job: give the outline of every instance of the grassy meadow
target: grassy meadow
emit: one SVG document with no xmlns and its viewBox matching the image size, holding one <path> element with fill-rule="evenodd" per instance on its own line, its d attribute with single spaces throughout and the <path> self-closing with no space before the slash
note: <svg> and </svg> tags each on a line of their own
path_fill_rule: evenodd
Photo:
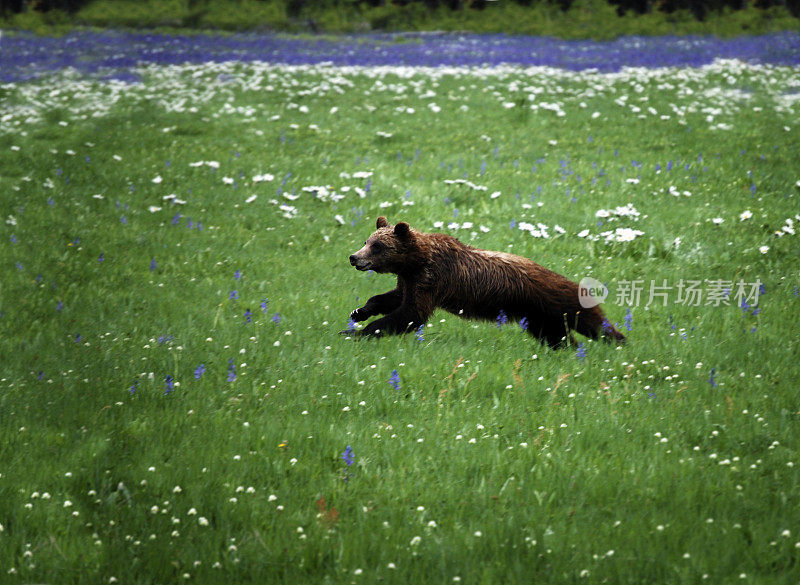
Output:
<svg viewBox="0 0 800 585">
<path fill-rule="evenodd" d="M 700 68 L 571 72 L 549 68 L 274 67 L 260 62 L 143 67 L 138 84 L 88 78 L 66 71 L 0 87 L 0 580 L 5 583 L 715 583 L 797 583 L 800 554 L 798 275 L 798 69 L 726 61 Z M 536 342 L 517 325 L 469 322 L 439 311 L 420 334 L 366 341 L 342 336 L 350 311 L 393 286 L 392 276 L 358 273 L 347 260 L 373 230 L 379 214 L 426 231 L 444 231 L 480 248 L 517 252 L 575 280 L 590 276 L 608 285 L 605 313 L 629 338 L 624 347 L 592 342 L 554 352 Z"/>
</svg>

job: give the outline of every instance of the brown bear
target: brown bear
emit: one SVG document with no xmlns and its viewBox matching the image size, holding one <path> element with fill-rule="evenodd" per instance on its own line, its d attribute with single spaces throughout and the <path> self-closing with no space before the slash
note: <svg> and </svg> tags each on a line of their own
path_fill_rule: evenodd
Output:
<svg viewBox="0 0 800 585">
<path fill-rule="evenodd" d="M 571 339 L 570 332 L 575 331 L 593 339 L 603 336 L 605 340 L 623 342 L 626 338 L 608 322 L 599 306 L 585 308 L 580 305 L 578 284 L 521 256 L 508 253 L 483 250 L 469 246 L 449 235 L 416 231 L 403 221 L 392 227 L 382 215 L 377 221 L 377 229 L 357 252 L 349 256 L 350 264 L 360 271 L 372 270 L 378 273 L 392 273 L 397 275 L 397 286 L 393 290 L 370 298 L 364 306 L 353 311 L 349 317 L 356 323 L 377 315 L 385 315 L 360 330 L 342 331 L 358 335 L 378 336 L 388 334 L 399 334 L 415 330 L 425 323 L 437 307 L 466 318 L 490 320 L 506 319 L 521 320 L 528 332 L 555 349 Z"/>
</svg>

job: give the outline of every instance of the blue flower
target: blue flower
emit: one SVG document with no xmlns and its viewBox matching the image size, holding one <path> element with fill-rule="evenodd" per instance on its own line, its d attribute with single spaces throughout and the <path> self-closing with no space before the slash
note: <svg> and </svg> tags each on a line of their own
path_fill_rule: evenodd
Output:
<svg viewBox="0 0 800 585">
<path fill-rule="evenodd" d="M 718 385 L 716 381 L 716 375 L 715 368 L 712 368 L 710 372 L 710 376 L 708 380 L 708 382 L 711 386 L 712 388 L 716 388 Z"/>
<path fill-rule="evenodd" d="M 583 361 L 585 359 L 586 355 L 586 349 L 585 345 L 582 341 L 577 347 L 576 356 L 579 361 Z"/>
<path fill-rule="evenodd" d="M 276 312 L 273 316 L 271 320 L 275 323 L 277 324 L 280 323 L 281 319 L 280 315 Z"/>
<path fill-rule="evenodd" d="M 231 382 L 235 381 L 237 377 L 236 374 L 236 369 L 233 358 L 229 359 L 227 382 Z"/>
<path fill-rule="evenodd" d="M 391 373 L 391 376 L 388 381 L 389 384 L 392 385 L 395 390 L 399 390 L 401 387 L 401 380 L 398 372 L 395 368 Z"/>
<path fill-rule="evenodd" d="M 239 278 L 240 280 L 242 276 L 240 270 L 237 269 L 234 274 L 234 278 L 238 280 Z"/>
<path fill-rule="evenodd" d="M 174 384 L 174 380 L 172 376 L 171 375 L 167 375 L 165 381 L 165 390 L 164 395 L 166 395 L 172 392 L 173 390 Z"/>
<path fill-rule="evenodd" d="M 252 321 L 252 314 L 249 308 L 247 308 L 244 314 L 246 324 L 247 323 L 251 323 Z"/>
<path fill-rule="evenodd" d="M 130 386 L 129 391 L 132 396 L 136 391 L 137 391 L 138 387 L 139 380 L 135 379 L 132 385 Z"/>
<path fill-rule="evenodd" d="M 424 337 L 423 333 L 424 329 L 424 324 L 421 324 L 417 329 L 415 335 L 415 339 L 419 342 L 420 342 L 424 341 Z"/>
<path fill-rule="evenodd" d="M 346 331 L 348 332 L 352 332 L 356 330 L 356 322 L 351 318 L 349 318 L 347 324 Z"/>
<path fill-rule="evenodd" d="M 266 298 L 264 298 L 261 303 L 260 306 L 261 310 L 265 313 L 267 312 L 268 304 L 268 299 Z"/>
<path fill-rule="evenodd" d="M 504 325 L 508 322 L 508 318 L 505 312 L 501 309 L 496 319 L 496 324 L 498 328 L 502 327 Z"/>
<path fill-rule="evenodd" d="M 632 313 L 630 308 L 628 308 L 626 312 L 626 315 L 624 321 L 624 326 L 629 333 L 632 329 Z"/>
<path fill-rule="evenodd" d="M 349 444 L 344 451 L 341 456 L 342 459 L 348 467 L 353 465 L 354 461 L 354 452 Z"/>
<path fill-rule="evenodd" d="M 194 372 L 194 375 L 195 379 L 200 379 L 205 372 L 205 366 L 202 362 L 200 365 L 198 365 Z"/>
<path fill-rule="evenodd" d="M 155 259 L 156 258 L 152 258 L 149 266 L 150 271 L 154 271 L 157 267 L 157 263 Z"/>
<path fill-rule="evenodd" d="M 238 299 L 238 293 L 235 289 L 231 291 L 229 295 L 229 299 L 234 300 Z"/>
<path fill-rule="evenodd" d="M 527 318 L 528 317 L 523 317 L 519 322 L 520 327 L 523 331 L 527 331 L 529 326 L 529 322 Z"/>
</svg>

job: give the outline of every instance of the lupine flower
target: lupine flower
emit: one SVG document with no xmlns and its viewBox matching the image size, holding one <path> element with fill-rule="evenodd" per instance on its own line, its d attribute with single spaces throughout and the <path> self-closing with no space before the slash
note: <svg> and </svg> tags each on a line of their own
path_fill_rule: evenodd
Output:
<svg viewBox="0 0 800 585">
<path fill-rule="evenodd" d="M 527 318 L 528 317 L 523 317 L 519 322 L 520 327 L 523 331 L 527 331 L 529 326 L 529 322 Z"/>
<path fill-rule="evenodd" d="M 423 330 L 424 332 L 424 324 L 421 324 L 417 329 L 415 335 L 416 341 L 420 342 L 424 341 Z"/>
<path fill-rule="evenodd" d="M 200 379 L 204 373 L 206 368 L 204 364 L 202 363 L 198 365 L 194 372 L 194 375 L 195 379 Z"/>
<path fill-rule="evenodd" d="M 165 390 L 164 395 L 166 395 L 172 392 L 173 390 L 174 384 L 174 380 L 172 376 L 171 375 L 167 375 L 165 379 Z"/>
<path fill-rule="evenodd" d="M 59 300 L 56 306 L 56 310 L 60 312 L 61 311 L 63 310 L 63 302 Z"/>
<path fill-rule="evenodd" d="M 267 312 L 268 304 L 268 299 L 266 298 L 264 298 L 261 303 L 260 306 L 261 310 L 265 313 Z"/>
<path fill-rule="evenodd" d="M 394 370 L 392 370 L 390 379 L 388 381 L 389 384 L 392 385 L 395 390 L 399 390 L 401 386 L 401 380 L 398 372 L 395 368 Z"/>
<path fill-rule="evenodd" d="M 235 289 L 231 291 L 229 295 L 229 299 L 234 300 L 238 299 L 238 293 Z"/>
<path fill-rule="evenodd" d="M 586 355 L 586 349 L 585 345 L 582 341 L 577 347 L 576 356 L 579 361 L 583 361 L 585 359 Z"/>
<path fill-rule="evenodd" d="M 137 390 L 139 381 L 136 378 L 131 386 L 130 385 L 129 391 L 132 396 Z"/>
<path fill-rule="evenodd" d="M 624 321 L 624 326 L 629 333 L 632 329 L 632 313 L 630 308 L 628 308 L 626 312 L 626 315 Z"/>
<path fill-rule="evenodd" d="M 344 451 L 341 456 L 342 459 L 348 467 L 353 465 L 354 461 L 354 452 L 349 444 Z"/>
<path fill-rule="evenodd" d="M 176 215 L 172 217 L 171 224 L 173 226 L 178 224 L 181 218 L 181 214 L 180 213 L 176 213 Z"/>
<path fill-rule="evenodd" d="M 245 310 L 244 316 L 247 324 L 248 323 L 252 322 L 252 314 L 249 308 Z"/>
<path fill-rule="evenodd" d="M 496 323 L 498 328 L 502 327 L 504 325 L 508 322 L 508 318 L 504 311 L 501 309 L 496 319 Z"/>
<path fill-rule="evenodd" d="M 747 309 L 749 309 L 751 305 L 748 304 L 746 299 L 743 298 L 741 302 L 740 308 L 741 308 L 743 313 L 747 311 Z"/>
<path fill-rule="evenodd" d="M 149 265 L 150 271 L 154 271 L 157 267 L 157 263 L 155 259 L 156 258 L 152 258 Z"/>
<path fill-rule="evenodd" d="M 717 387 L 716 376 L 715 368 L 712 368 L 710 372 L 710 376 L 708 380 L 708 381 L 712 388 L 716 388 Z"/>
<path fill-rule="evenodd" d="M 234 274 L 234 278 L 238 280 L 239 278 L 240 280 L 242 276 L 240 270 L 237 269 Z"/>
<path fill-rule="evenodd" d="M 82 337 L 80 333 L 76 333 L 74 339 L 75 343 L 77 343 L 81 341 Z"/>
<path fill-rule="evenodd" d="M 276 312 L 273 316 L 271 320 L 275 323 L 277 324 L 280 323 L 281 319 L 280 315 Z"/>
<path fill-rule="evenodd" d="M 230 360 L 229 358 L 228 375 L 227 380 L 228 382 L 232 382 L 236 380 L 237 376 L 236 375 L 236 369 L 233 358 L 231 358 Z"/>
<path fill-rule="evenodd" d="M 98 262 L 101 263 L 104 261 L 104 253 L 102 253 L 99 255 Z"/>
<path fill-rule="evenodd" d="M 349 318 L 347 324 L 346 331 L 348 332 L 352 332 L 356 330 L 356 322 L 351 318 Z"/>
</svg>

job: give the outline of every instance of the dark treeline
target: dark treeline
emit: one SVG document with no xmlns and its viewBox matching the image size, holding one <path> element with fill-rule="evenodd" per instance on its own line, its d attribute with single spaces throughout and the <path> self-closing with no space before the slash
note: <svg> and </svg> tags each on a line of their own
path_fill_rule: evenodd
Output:
<svg viewBox="0 0 800 585">
<path fill-rule="evenodd" d="M 566 11 L 572 6 L 574 0 L 259 0 L 263 2 L 282 6 L 289 16 L 299 16 L 309 9 L 342 7 L 343 8 L 417 5 L 433 10 L 463 11 L 468 10 L 480 11 L 493 4 L 506 3 L 532 7 L 540 3 L 555 5 Z M 778 7 L 786 8 L 793 16 L 800 17 L 800 0 L 606 0 L 615 7 L 620 15 L 628 13 L 647 14 L 656 12 L 671 13 L 678 11 L 687 11 L 702 21 L 709 13 L 720 12 L 725 10 L 734 11 L 753 7 L 763 9 Z M 0 0 L 0 11 L 5 16 L 29 11 L 44 12 L 58 10 L 68 13 L 75 13 L 93 0 Z M 188 7 L 205 4 L 209 0 L 183 0 Z"/>
</svg>

